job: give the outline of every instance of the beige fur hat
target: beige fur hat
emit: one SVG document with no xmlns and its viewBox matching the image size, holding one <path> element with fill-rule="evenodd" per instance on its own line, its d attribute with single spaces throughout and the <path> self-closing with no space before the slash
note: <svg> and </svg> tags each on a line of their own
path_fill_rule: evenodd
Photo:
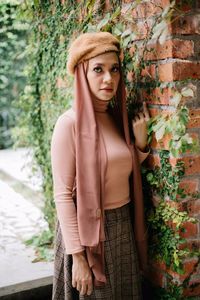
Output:
<svg viewBox="0 0 200 300">
<path fill-rule="evenodd" d="M 73 41 L 69 49 L 68 59 L 67 66 L 67 70 L 69 74 L 73 75 L 75 71 L 75 68 L 77 65 L 79 63 L 94 57 L 104 53 L 113 51 L 119 53 L 120 53 L 120 44 L 118 40 L 111 33 L 105 32 L 100 32 L 96 33 L 84 33 L 80 35 L 77 39 Z"/>
</svg>

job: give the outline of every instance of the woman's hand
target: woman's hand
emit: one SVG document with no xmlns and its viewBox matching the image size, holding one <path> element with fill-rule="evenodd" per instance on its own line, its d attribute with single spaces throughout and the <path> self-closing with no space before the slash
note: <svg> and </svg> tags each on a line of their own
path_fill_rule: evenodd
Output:
<svg viewBox="0 0 200 300">
<path fill-rule="evenodd" d="M 72 272 L 72 286 L 77 289 L 80 293 L 80 295 L 89 295 L 91 294 L 93 289 L 92 278 L 92 273 L 89 267 L 87 260 L 86 260 L 84 252 L 80 252 L 72 255 L 73 259 Z"/>
<path fill-rule="evenodd" d="M 147 122 L 150 118 L 146 103 L 147 102 L 143 102 L 143 112 L 138 113 L 132 121 L 132 127 L 135 139 L 135 145 L 142 151 L 144 151 L 147 145 L 148 132 L 147 131 Z"/>
</svg>

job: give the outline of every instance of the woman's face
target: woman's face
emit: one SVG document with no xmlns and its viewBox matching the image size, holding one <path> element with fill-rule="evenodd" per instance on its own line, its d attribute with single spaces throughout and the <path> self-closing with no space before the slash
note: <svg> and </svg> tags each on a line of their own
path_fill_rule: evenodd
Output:
<svg viewBox="0 0 200 300">
<path fill-rule="evenodd" d="M 102 54 L 95 57 L 89 60 L 88 70 L 87 73 L 87 77 L 89 85 L 91 92 L 96 98 L 100 100 L 107 101 L 111 99 L 116 93 L 118 86 L 120 78 L 119 65 L 119 60 L 117 54 L 114 52 L 110 52 L 108 53 Z"/>
</svg>

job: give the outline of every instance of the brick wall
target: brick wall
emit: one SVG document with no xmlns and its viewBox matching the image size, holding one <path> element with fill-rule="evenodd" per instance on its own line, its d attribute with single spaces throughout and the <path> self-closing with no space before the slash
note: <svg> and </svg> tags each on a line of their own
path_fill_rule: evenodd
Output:
<svg viewBox="0 0 200 300">
<path fill-rule="evenodd" d="M 190 119 L 187 130 L 193 137 L 199 140 L 200 136 L 200 0 L 195 1 L 177 1 L 177 3 L 184 14 L 182 17 L 174 15 L 173 20 L 169 26 L 170 35 L 163 44 L 155 43 L 149 46 L 149 51 L 151 48 L 155 50 L 145 54 L 145 60 L 151 62 L 151 66 L 144 70 L 144 76 L 149 76 L 153 79 L 157 78 L 162 82 L 172 82 L 178 87 L 189 84 L 194 92 L 194 97 L 185 100 L 190 112 Z M 182 160 L 185 164 L 185 175 L 180 184 L 181 187 L 185 189 L 187 196 L 179 205 L 179 209 L 183 209 L 188 211 L 190 216 L 193 216 L 200 220 L 200 199 L 191 195 L 200 191 L 200 153 L 192 154 L 188 152 L 183 157 L 178 159 L 172 158 L 170 163 L 175 164 L 177 160 Z M 145 38 L 149 27 L 151 26 L 153 18 L 170 3 L 166 0 L 156 0 L 143 3 L 139 5 L 133 10 L 132 15 L 137 21 L 138 32 L 141 33 L 135 42 L 138 46 L 141 40 Z M 200 296 L 200 268 L 198 256 L 184 260 L 184 267 L 185 273 L 181 275 L 169 270 L 167 272 L 180 284 L 190 275 L 189 286 L 184 292 L 184 296 Z M 149 96 L 144 90 L 141 95 L 147 100 L 152 117 L 160 113 L 165 113 L 171 109 L 169 100 L 172 95 L 172 91 L 170 87 L 166 87 L 161 94 L 160 88 L 155 88 Z M 192 250 L 200 250 L 200 224 L 185 223 L 185 232 L 181 234 L 186 240 L 185 246 Z M 166 267 L 163 263 L 153 263 L 150 276 L 154 283 L 164 287 L 166 282 Z M 152 154 L 149 158 L 149 165 L 153 167 L 160 162 L 156 152 L 161 146 L 154 139 L 152 143 Z M 167 149 L 168 141 L 169 137 L 162 142 L 162 149 Z M 122 12 L 129 3 L 134 1 L 124 1 Z M 134 44 L 129 52 L 134 53 Z M 131 80 L 131 73 L 128 78 Z"/>
</svg>

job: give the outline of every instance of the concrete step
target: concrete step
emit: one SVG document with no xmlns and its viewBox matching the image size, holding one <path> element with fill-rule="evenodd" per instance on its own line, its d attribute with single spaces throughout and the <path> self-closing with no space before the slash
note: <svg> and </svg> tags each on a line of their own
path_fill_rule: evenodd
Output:
<svg viewBox="0 0 200 300">
<path fill-rule="evenodd" d="M 50 276 L 51 277 L 42 278 L 38 278 L 37 280 L 26 282 L 5 287 L 4 288 L 0 290 L 0 300 L 51 300 L 52 290 L 52 277 Z"/>
</svg>

